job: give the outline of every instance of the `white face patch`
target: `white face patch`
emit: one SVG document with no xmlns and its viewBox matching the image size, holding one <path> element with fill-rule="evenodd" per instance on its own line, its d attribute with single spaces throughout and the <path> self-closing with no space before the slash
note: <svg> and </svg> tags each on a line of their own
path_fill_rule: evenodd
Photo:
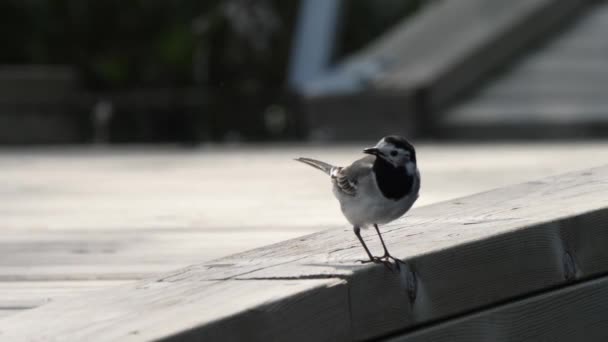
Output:
<svg viewBox="0 0 608 342">
<path fill-rule="evenodd" d="M 382 138 L 375 147 L 383 154 L 380 157 L 387 161 L 396 167 L 402 167 L 406 165 L 410 159 L 410 152 L 403 149 L 397 147 L 390 143 L 388 143 Z"/>
</svg>

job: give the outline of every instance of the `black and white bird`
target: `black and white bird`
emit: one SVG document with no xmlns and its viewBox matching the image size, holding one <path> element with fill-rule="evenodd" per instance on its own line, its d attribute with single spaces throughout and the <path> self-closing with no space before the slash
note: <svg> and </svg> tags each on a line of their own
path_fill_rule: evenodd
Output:
<svg viewBox="0 0 608 342">
<path fill-rule="evenodd" d="M 366 262 L 383 263 L 387 266 L 392 259 L 397 266 L 400 260 L 393 257 L 388 251 L 381 234 L 378 225 L 389 223 L 405 214 L 418 198 L 421 181 L 416 161 L 416 153 L 413 145 L 401 136 L 390 135 L 383 138 L 373 147 L 364 149 L 363 152 L 368 155 L 345 167 L 334 166 L 324 162 L 308 158 L 297 158 L 296 160 L 309 165 L 322 171 L 329 175 L 333 184 L 333 193 L 340 203 L 341 209 L 346 218 L 353 226 L 353 230 L 366 252 L 369 258 Z M 361 236 L 361 229 L 373 226 L 377 232 L 384 249 L 384 255 L 380 257 L 373 256 Z"/>
</svg>

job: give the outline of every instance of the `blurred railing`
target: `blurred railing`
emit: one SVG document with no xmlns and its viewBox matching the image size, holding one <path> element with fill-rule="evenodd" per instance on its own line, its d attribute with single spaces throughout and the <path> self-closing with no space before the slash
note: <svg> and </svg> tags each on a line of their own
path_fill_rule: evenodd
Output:
<svg viewBox="0 0 608 342">
<path fill-rule="evenodd" d="M 286 98 L 281 98 L 282 89 L 264 89 L 255 91 L 214 89 L 210 87 L 149 87 L 109 91 L 99 90 L 88 90 L 83 87 L 75 70 L 66 66 L 7 66 L 0 69 L 0 144 L 116 143 L 175 142 L 194 144 L 203 141 L 224 141 L 288 139 L 298 136 L 296 119 L 286 106 Z"/>
</svg>

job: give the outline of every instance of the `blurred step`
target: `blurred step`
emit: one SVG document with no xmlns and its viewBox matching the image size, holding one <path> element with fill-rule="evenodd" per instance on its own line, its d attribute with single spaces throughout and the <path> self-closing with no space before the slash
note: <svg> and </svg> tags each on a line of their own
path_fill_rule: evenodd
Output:
<svg viewBox="0 0 608 342">
<path fill-rule="evenodd" d="M 604 37 L 608 24 L 608 2 L 599 2 L 581 15 L 579 19 L 552 40 L 541 46 L 490 81 L 463 101 L 450 108 L 443 116 L 439 124 L 439 131 L 442 137 L 459 138 L 561 138 L 604 137 L 608 136 L 608 56 L 608 42 Z"/>
</svg>

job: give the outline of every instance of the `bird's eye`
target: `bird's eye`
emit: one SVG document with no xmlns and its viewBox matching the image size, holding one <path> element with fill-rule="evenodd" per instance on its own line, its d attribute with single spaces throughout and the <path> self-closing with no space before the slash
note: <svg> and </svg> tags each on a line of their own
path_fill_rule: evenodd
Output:
<svg viewBox="0 0 608 342">
<path fill-rule="evenodd" d="M 390 153 L 391 157 L 392 155 L 393 157 L 398 155 L 398 152 L 396 150 L 392 150 Z"/>
</svg>

